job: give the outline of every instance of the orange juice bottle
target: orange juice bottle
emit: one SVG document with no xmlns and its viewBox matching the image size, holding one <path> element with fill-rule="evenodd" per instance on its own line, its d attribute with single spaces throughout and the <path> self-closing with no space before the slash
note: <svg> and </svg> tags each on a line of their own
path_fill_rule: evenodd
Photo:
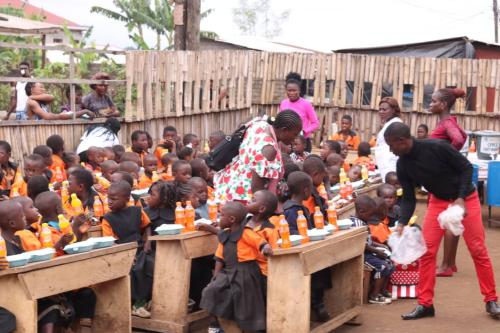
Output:
<svg viewBox="0 0 500 333">
<path fill-rule="evenodd" d="M 302 244 L 309 242 L 309 238 L 307 234 L 308 227 L 306 218 L 304 215 L 302 210 L 298 210 L 297 225 L 299 234 L 303 237 L 301 241 Z"/>
<path fill-rule="evenodd" d="M 157 171 L 153 171 L 152 174 L 152 178 L 151 178 L 153 183 L 159 181 L 160 179 L 159 175 L 158 175 Z"/>
<path fill-rule="evenodd" d="M 103 189 L 108 189 L 110 187 L 111 183 L 105 178 L 101 176 L 96 176 L 98 183 L 99 184 L 101 185 Z"/>
<path fill-rule="evenodd" d="M 339 192 L 340 196 L 342 199 L 346 199 L 348 197 L 346 185 L 342 183 L 340 184 L 340 188 Z"/>
<path fill-rule="evenodd" d="M 61 200 L 63 207 L 64 208 L 67 204 L 69 200 L 69 194 L 68 189 L 69 183 L 68 181 L 64 181 L 62 182 L 61 193 Z"/>
<path fill-rule="evenodd" d="M 40 241 L 43 249 L 44 248 L 52 248 L 53 246 L 51 231 L 50 230 L 47 223 L 42 223 L 42 228 L 40 234 Z"/>
<path fill-rule="evenodd" d="M 76 242 L 76 237 L 73 232 L 70 222 L 67 220 L 63 214 L 59 214 L 58 217 L 59 224 L 59 228 L 62 234 L 68 234 L 73 235 L 72 241 L 70 243 Z"/>
<path fill-rule="evenodd" d="M 476 152 L 476 146 L 474 138 L 473 140 L 472 138 L 471 143 L 469 147 L 468 152 L 472 152 L 470 153 Z"/>
<path fill-rule="evenodd" d="M 175 223 L 178 224 L 185 226 L 185 212 L 181 202 L 176 202 L 175 217 Z"/>
<path fill-rule="evenodd" d="M 195 217 L 195 211 L 191 204 L 191 201 L 186 201 L 186 205 L 184 213 L 185 215 L 186 232 L 187 231 L 195 231 L 195 227 L 194 223 Z"/>
<path fill-rule="evenodd" d="M 135 206 L 135 200 L 132 195 L 130 195 L 128 203 L 128 206 Z"/>
<path fill-rule="evenodd" d="M 314 224 L 316 229 L 323 229 L 324 227 L 324 217 L 322 212 L 321 211 L 319 206 L 317 206 L 315 207 L 314 220 Z"/>
<path fill-rule="evenodd" d="M 352 195 L 353 191 L 353 189 L 352 185 L 350 181 L 347 181 L 346 184 L 346 190 L 347 196 L 348 196 Z"/>
<path fill-rule="evenodd" d="M 72 193 L 74 194 L 71 194 L 71 205 L 74 215 L 77 216 L 84 213 L 83 205 L 82 204 L 81 200 L 77 197 L 76 193 Z"/>
<path fill-rule="evenodd" d="M 280 215 L 279 230 L 280 236 L 282 240 L 282 244 L 281 247 L 284 248 L 290 248 L 291 246 L 290 237 L 290 233 L 288 224 L 284 216 L 285 215 Z"/>
<path fill-rule="evenodd" d="M 368 180 L 369 176 L 368 172 L 368 168 L 363 163 L 361 171 L 362 180 Z"/>
<path fill-rule="evenodd" d="M 108 213 L 110 211 L 108 201 L 107 196 L 105 196 L 102 198 L 102 202 L 104 214 Z"/>
<path fill-rule="evenodd" d="M 99 196 L 97 194 L 94 198 L 93 208 L 94 216 L 97 217 L 102 217 L 104 214 L 104 209 L 103 204 Z"/>
<path fill-rule="evenodd" d="M 172 164 L 168 164 L 166 174 L 168 175 L 166 176 L 172 177 Z"/>
<path fill-rule="evenodd" d="M 210 148 L 208 142 L 209 141 L 205 141 L 205 142 L 203 150 L 204 153 L 208 153 L 210 152 Z"/>
<path fill-rule="evenodd" d="M 7 255 L 6 244 L 4 239 L 1 235 L 1 228 L 0 230 L 0 258 L 5 258 Z"/>
<path fill-rule="evenodd" d="M 345 171 L 343 167 L 342 169 L 341 167 L 339 175 L 340 183 L 340 184 L 344 184 L 347 180 L 347 178 L 348 180 L 347 175 Z"/>
<path fill-rule="evenodd" d="M 215 222 L 217 221 L 217 216 L 218 212 L 217 205 L 214 200 L 210 200 L 208 203 L 208 212 L 210 221 Z"/>
<path fill-rule="evenodd" d="M 54 178 L 56 182 L 60 182 L 64 181 L 64 176 L 60 168 L 61 167 L 56 167 L 55 174 L 54 173 Z"/>
<path fill-rule="evenodd" d="M 337 225 L 337 213 L 334 205 L 332 201 L 329 206 L 327 210 L 327 215 L 328 223 L 336 227 Z"/>
</svg>

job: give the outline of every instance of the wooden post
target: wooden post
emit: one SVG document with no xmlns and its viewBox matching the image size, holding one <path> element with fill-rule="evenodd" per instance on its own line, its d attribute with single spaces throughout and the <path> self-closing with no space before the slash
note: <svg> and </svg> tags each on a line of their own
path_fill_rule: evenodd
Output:
<svg viewBox="0 0 500 333">
<path fill-rule="evenodd" d="M 174 50 L 186 50 L 186 38 L 185 11 L 186 13 L 185 6 L 185 0 L 175 0 L 174 15 L 175 34 L 174 35 Z"/>
<path fill-rule="evenodd" d="M 70 83 L 70 107 L 73 112 L 73 119 L 76 119 L 76 115 L 75 94 L 75 87 L 73 83 Z M 69 57 L 69 76 L 70 80 L 73 80 L 75 75 L 74 70 L 75 70 L 74 65 L 74 52 L 70 52 Z"/>
<path fill-rule="evenodd" d="M 493 0 L 493 8 L 494 24 L 495 42 L 496 43 L 498 43 L 498 9 L 497 0 Z"/>
<path fill-rule="evenodd" d="M 192 50 L 194 51 L 199 50 L 200 38 L 200 14 L 201 0 L 187 0 L 185 17 L 186 29 L 185 35 L 186 41 L 186 50 Z"/>
<path fill-rule="evenodd" d="M 45 68 L 46 58 L 46 49 L 44 48 L 42 48 L 42 60 L 41 67 L 42 69 Z M 46 36 L 44 33 L 42 36 L 42 46 L 45 47 L 46 45 Z"/>
</svg>

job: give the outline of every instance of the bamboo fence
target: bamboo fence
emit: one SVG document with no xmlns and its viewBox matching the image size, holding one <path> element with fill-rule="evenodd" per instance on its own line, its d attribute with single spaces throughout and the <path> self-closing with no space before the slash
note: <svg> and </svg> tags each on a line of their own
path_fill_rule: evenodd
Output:
<svg viewBox="0 0 500 333">
<path fill-rule="evenodd" d="M 149 131 L 155 140 L 161 138 L 163 127 L 167 125 L 176 126 L 180 134 L 195 133 L 206 139 L 213 130 L 231 131 L 240 123 L 259 113 L 276 114 L 280 101 L 285 97 L 284 78 L 290 71 L 299 72 L 308 86 L 308 97 L 319 115 L 322 126 L 316 137 L 316 143 L 331 132 L 331 123 L 338 121 L 343 114 L 351 114 L 354 119 L 354 128 L 365 141 L 379 131 L 378 105 L 387 88 L 404 107 L 402 118 L 416 133 L 416 127 L 422 122 L 433 128 L 438 119 L 428 112 L 424 100 L 428 100 L 433 91 L 445 87 L 457 87 L 465 89 L 472 95 L 468 103 L 464 100 L 457 100 L 454 111 L 460 124 L 467 130 L 479 130 L 488 129 L 500 131 L 498 117 L 500 113 L 500 60 L 482 59 L 446 59 L 374 56 L 346 54 L 290 54 L 227 50 L 215 51 L 131 51 L 126 53 L 126 108 L 120 134 L 122 142 L 129 143 L 130 133 L 137 128 Z M 74 120 L 52 122 L 48 121 L 24 122 L 11 121 L 0 124 L 0 138 L 13 143 L 14 155 L 17 160 L 31 152 L 34 146 L 45 143 L 45 139 L 55 132 L 65 137 L 67 149 L 74 149 L 89 121 Z"/>
</svg>

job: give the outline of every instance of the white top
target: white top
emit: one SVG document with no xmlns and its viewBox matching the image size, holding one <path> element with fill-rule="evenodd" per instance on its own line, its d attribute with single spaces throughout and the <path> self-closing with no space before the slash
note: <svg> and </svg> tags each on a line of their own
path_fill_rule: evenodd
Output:
<svg viewBox="0 0 500 333">
<path fill-rule="evenodd" d="M 26 87 L 27 82 L 17 82 L 16 85 L 16 112 L 25 111 L 28 97 L 25 90 L 25 85 Z"/>
<path fill-rule="evenodd" d="M 378 134 L 375 149 L 375 157 L 376 163 L 381 174 L 383 180 L 385 180 L 385 175 L 389 172 L 396 171 L 396 165 L 398 157 L 391 152 L 389 145 L 385 142 L 384 134 L 389 125 L 395 122 L 403 122 L 399 117 L 395 117 L 390 120 L 386 122 Z"/>
<path fill-rule="evenodd" d="M 98 147 L 102 148 L 111 147 L 115 145 L 119 145 L 120 143 L 118 137 L 110 130 L 104 127 L 98 127 L 93 130 L 89 135 L 88 130 L 84 132 L 83 136 L 81 137 L 81 141 L 77 149 L 76 153 L 79 154 L 82 152 L 87 151 L 90 146 Z"/>
</svg>

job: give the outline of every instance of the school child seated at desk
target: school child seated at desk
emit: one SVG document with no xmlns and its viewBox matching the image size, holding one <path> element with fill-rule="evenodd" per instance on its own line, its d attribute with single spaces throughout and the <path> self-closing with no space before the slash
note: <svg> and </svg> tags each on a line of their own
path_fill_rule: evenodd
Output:
<svg viewBox="0 0 500 333">
<path fill-rule="evenodd" d="M 370 159 L 371 149 L 369 142 L 364 141 L 359 144 L 359 145 L 357 149 L 358 151 L 358 157 L 354 160 L 352 164 L 355 165 L 363 166 L 364 164 L 368 169 L 372 163 L 373 165 L 373 162 L 371 158 Z"/>
<path fill-rule="evenodd" d="M 119 165 L 113 160 L 107 160 L 100 164 L 101 169 L 102 177 L 111 182 L 111 175 L 117 171 L 118 171 Z"/>
<path fill-rule="evenodd" d="M 349 149 L 357 150 L 360 143 L 360 139 L 356 132 L 352 130 L 352 117 L 349 115 L 344 115 L 341 119 L 341 127 L 340 131 L 332 135 L 329 139 L 336 141 L 344 141 L 347 145 Z"/>
<path fill-rule="evenodd" d="M 158 166 L 157 165 L 157 159 L 153 154 L 149 154 L 144 157 L 143 162 L 144 173 L 139 179 L 137 187 L 139 189 L 144 189 L 149 188 L 152 184 L 161 179 L 157 173 Z"/>
<path fill-rule="evenodd" d="M 388 226 L 389 222 L 387 215 L 388 211 L 384 198 L 376 197 L 372 199 L 375 202 L 376 208 L 372 217 L 368 222 L 369 227 L 371 235 L 374 241 L 385 245 L 391 233 L 391 232 Z"/>
<path fill-rule="evenodd" d="M 190 186 L 194 193 L 197 197 L 199 205 L 195 210 L 196 214 L 201 218 L 210 219 L 209 215 L 208 206 L 208 187 L 207 183 L 203 178 L 199 177 L 192 177 L 188 182 L 188 186 Z"/>
<path fill-rule="evenodd" d="M 25 157 L 24 162 L 24 178 L 19 167 L 17 170 L 16 175 L 10 191 L 10 197 L 23 196 L 27 196 L 27 183 L 31 177 L 38 175 L 39 176 L 46 176 L 45 172 L 46 168 L 45 162 L 43 157 L 37 154 L 32 154 Z"/>
<path fill-rule="evenodd" d="M 18 165 L 10 161 L 12 148 L 10 144 L 6 141 L 0 140 L 0 194 L 3 195 L 9 196 L 10 190 L 15 178 L 18 169 Z"/>
<path fill-rule="evenodd" d="M 30 178 L 30 179 L 27 183 L 27 196 L 33 200 L 34 201 L 39 194 L 43 192 L 49 191 L 49 181 L 46 176 L 34 176 Z"/>
<path fill-rule="evenodd" d="M 308 208 L 309 214 L 311 214 L 311 220 L 315 211 L 315 207 L 319 207 L 323 215 L 326 216 L 327 202 L 328 197 L 326 188 L 331 186 L 327 183 L 325 187 L 325 178 L 329 180 L 327 173 L 326 168 L 323 162 L 319 156 L 314 155 L 310 155 L 304 162 L 303 167 L 303 171 L 311 177 L 313 185 L 310 197 L 303 202 L 304 206 Z"/>
<path fill-rule="evenodd" d="M 147 238 L 151 235 L 150 221 L 147 215 L 140 207 L 132 206 L 128 206 L 131 193 L 131 186 L 125 181 L 120 181 L 111 184 L 108 190 L 108 203 L 110 212 L 104 215 L 102 222 L 102 226 L 103 236 L 113 236 L 118 244 L 132 242 L 137 242 L 139 246 L 136 255 L 136 259 L 131 270 L 131 278 L 132 314 L 138 316 L 148 319 L 151 315 L 146 305 L 151 298 L 152 288 L 152 282 L 154 266 L 154 257 L 148 254 L 151 252 L 151 245 Z"/>
<path fill-rule="evenodd" d="M 296 171 L 291 173 L 288 177 L 287 183 L 291 199 L 283 204 L 284 214 L 289 225 L 290 234 L 299 234 L 297 220 L 300 211 L 302 211 L 307 221 L 308 229 L 313 229 L 314 227 L 312 216 L 307 208 L 303 204 L 311 195 L 313 184 L 311 177 L 303 171 Z M 311 308 L 319 321 L 324 322 L 329 320 L 330 316 L 326 309 L 324 302 L 324 290 L 332 287 L 330 267 L 311 274 Z"/>
<path fill-rule="evenodd" d="M 233 320 L 243 331 L 261 331 L 266 329 L 266 309 L 264 295 L 262 287 L 262 277 L 257 261 L 260 252 L 265 255 L 272 255 L 271 246 L 249 226 L 245 226 L 246 209 L 240 202 L 229 202 L 221 209 L 220 222 L 222 230 L 218 235 L 219 243 L 215 255 L 216 260 L 214 278 L 203 291 L 201 303 L 201 308 L 205 309 L 211 314 L 229 320 Z"/>
<path fill-rule="evenodd" d="M 89 288 L 83 288 L 78 290 L 57 295 L 57 297 L 49 297 L 38 300 L 38 312 L 39 316 L 38 323 L 39 331 L 45 333 L 59 332 L 62 327 L 72 324 L 76 330 L 83 321 L 87 325 L 91 325 L 95 313 L 96 297 L 95 293 Z M 20 238 L 17 233 L 26 229 L 26 218 L 21 204 L 12 199 L 0 202 L 0 224 L 1 234 L 6 243 L 7 255 L 13 255 L 22 253 L 27 250 L 23 247 L 24 242 Z M 61 298 L 75 309 L 73 317 L 63 318 L 59 310 Z M 54 246 L 57 251 L 61 249 L 71 240 L 71 235 L 66 235 Z"/>
<path fill-rule="evenodd" d="M 172 170 L 174 181 L 178 183 L 187 183 L 188 181 L 192 176 L 192 169 L 190 163 L 187 161 L 179 159 L 173 163 Z"/>
<path fill-rule="evenodd" d="M 390 304 L 392 300 L 391 294 L 387 290 L 387 285 L 391 275 L 394 270 L 394 266 L 384 250 L 389 248 L 385 245 L 377 242 L 369 234 L 365 248 L 364 260 L 367 265 L 373 269 L 372 280 L 374 281 L 369 294 L 368 302 L 374 304 Z M 354 227 L 366 226 L 374 214 L 376 214 L 377 206 L 374 200 L 367 195 L 363 194 L 356 198 L 355 203 L 356 217 L 350 217 Z"/>
<path fill-rule="evenodd" d="M 93 146 L 88 148 L 87 153 L 87 161 L 85 164 L 85 168 L 89 169 L 89 170 L 97 172 L 101 172 L 101 170 L 100 165 L 104 162 L 105 158 L 105 152 L 103 148 Z"/>
<path fill-rule="evenodd" d="M 394 227 L 396 222 L 400 219 L 400 207 L 397 203 L 397 199 L 396 188 L 392 185 L 384 183 L 380 185 L 377 189 L 377 196 L 384 199 L 388 210 L 387 214 L 388 222 L 388 227 Z"/>
<path fill-rule="evenodd" d="M 303 162 L 310 154 L 309 152 L 305 151 L 306 147 L 306 142 L 307 142 L 306 138 L 302 135 L 299 135 L 294 141 L 292 145 L 292 149 L 293 151 L 290 155 L 291 158 L 294 163 Z"/>
<path fill-rule="evenodd" d="M 49 166 L 49 170 L 52 172 L 53 178 L 52 176 L 51 182 L 58 181 L 56 174 L 60 172 L 63 180 L 67 180 L 67 175 L 65 169 L 66 169 L 65 164 L 62 158 L 64 153 L 64 141 L 62 137 L 56 134 L 55 134 L 48 137 L 46 141 L 46 145 L 51 149 L 52 153 L 51 159 L 53 163 Z"/>
</svg>

